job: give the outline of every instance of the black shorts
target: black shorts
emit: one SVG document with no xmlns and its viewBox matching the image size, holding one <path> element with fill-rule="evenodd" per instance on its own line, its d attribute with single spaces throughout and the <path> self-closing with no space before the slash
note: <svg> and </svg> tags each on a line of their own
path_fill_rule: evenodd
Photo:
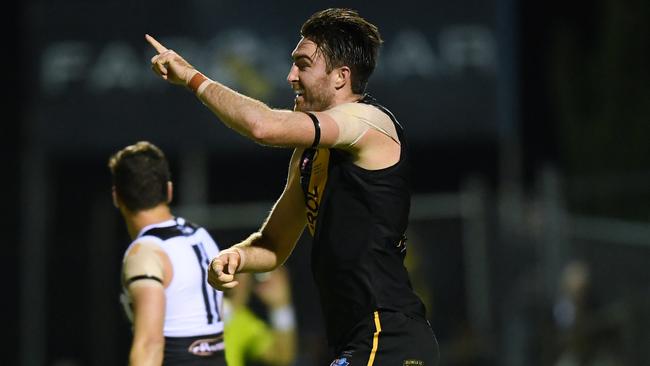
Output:
<svg viewBox="0 0 650 366">
<path fill-rule="evenodd" d="M 213 335 L 208 335 L 192 337 L 165 337 L 165 343 L 163 365 L 166 366 L 226 366 L 223 334 L 215 334 Z"/>
<path fill-rule="evenodd" d="M 336 351 L 335 359 L 329 366 L 434 366 L 439 364 L 439 350 L 437 340 L 427 320 L 412 318 L 402 313 L 389 311 L 376 311 L 370 317 L 357 324 L 350 333 L 350 341 Z"/>
</svg>

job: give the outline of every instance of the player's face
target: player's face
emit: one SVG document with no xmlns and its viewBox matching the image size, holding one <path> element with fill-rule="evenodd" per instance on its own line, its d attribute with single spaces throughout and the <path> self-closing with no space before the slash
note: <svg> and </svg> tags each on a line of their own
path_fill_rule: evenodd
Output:
<svg viewBox="0 0 650 366">
<path fill-rule="evenodd" d="M 327 73 L 325 58 L 317 48 L 316 44 L 308 39 L 302 38 L 292 53 L 293 63 L 287 77 L 287 80 L 296 94 L 294 109 L 296 111 L 322 111 L 331 107 L 334 101 L 334 96 L 336 89 L 333 83 L 332 73 Z"/>
</svg>

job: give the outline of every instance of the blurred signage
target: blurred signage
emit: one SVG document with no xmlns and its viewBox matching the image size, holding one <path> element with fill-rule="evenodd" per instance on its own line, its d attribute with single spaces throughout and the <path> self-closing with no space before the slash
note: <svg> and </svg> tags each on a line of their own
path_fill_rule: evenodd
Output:
<svg viewBox="0 0 650 366">
<path fill-rule="evenodd" d="M 144 25 L 127 21 L 117 31 L 98 32 L 116 9 L 102 4 L 67 4 L 69 8 L 81 7 L 98 18 L 95 23 L 79 19 L 74 11 L 63 11 L 55 18 L 38 16 L 51 4 L 37 2 L 30 12 L 33 28 L 46 31 L 34 31 L 31 36 L 39 47 L 33 51 L 37 78 L 33 90 L 37 90 L 31 122 L 40 141 L 57 146 L 84 146 L 90 148 L 120 142 L 132 136 L 163 140 L 175 145 L 179 140 L 195 139 L 195 143 L 229 149 L 241 147 L 241 142 L 214 131 L 214 117 L 189 96 L 184 96 L 156 77 L 149 68 L 149 59 L 155 54 L 142 37 L 145 32 L 155 31 L 165 19 L 144 18 Z M 463 0 L 454 5 L 433 3 L 408 17 L 395 14 L 394 6 L 380 2 L 360 13 L 380 26 L 385 43 L 381 51 L 377 69 L 370 81 L 369 91 L 394 112 L 405 126 L 413 143 L 486 141 L 496 137 L 495 104 L 497 49 L 490 7 L 485 4 L 471 11 L 470 0 Z M 290 66 L 290 54 L 298 39 L 299 26 L 312 11 L 292 12 L 296 22 L 281 22 L 282 26 L 270 24 L 272 18 L 230 20 L 209 28 L 210 20 L 187 27 L 176 26 L 162 34 L 154 34 L 167 46 L 177 51 L 204 73 L 238 91 L 261 100 L 273 107 L 289 109 L 292 105 L 293 95 L 285 80 Z M 205 7 L 216 12 L 221 5 L 198 1 L 187 1 L 185 11 L 201 13 Z M 273 4 L 280 10 L 293 8 L 292 2 L 279 1 Z M 188 115 L 203 122 L 195 125 L 194 135 L 188 121 Z"/>
</svg>

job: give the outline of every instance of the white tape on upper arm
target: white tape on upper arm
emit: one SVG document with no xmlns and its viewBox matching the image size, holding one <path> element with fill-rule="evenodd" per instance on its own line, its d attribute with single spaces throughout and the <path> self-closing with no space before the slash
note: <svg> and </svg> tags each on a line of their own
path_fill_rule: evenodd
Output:
<svg viewBox="0 0 650 366">
<path fill-rule="evenodd" d="M 126 281 L 137 276 L 149 276 L 164 280 L 164 267 L 159 253 L 162 249 L 154 244 L 143 242 L 141 243 L 135 243 L 126 254 L 123 265 L 123 278 Z"/>
<path fill-rule="evenodd" d="M 333 147 L 345 147 L 353 146 L 371 128 L 389 137 L 399 144 L 399 140 L 397 134 L 394 123 L 387 115 L 375 107 L 367 104 L 359 103 L 346 103 L 324 112 L 331 116 L 337 124 L 339 128 L 339 135 Z"/>
</svg>

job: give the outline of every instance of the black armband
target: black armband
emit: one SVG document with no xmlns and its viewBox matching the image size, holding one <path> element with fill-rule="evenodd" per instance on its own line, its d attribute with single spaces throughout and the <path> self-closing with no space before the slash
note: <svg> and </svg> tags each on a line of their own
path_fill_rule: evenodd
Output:
<svg viewBox="0 0 650 366">
<path fill-rule="evenodd" d="M 321 132 L 320 125 L 319 121 L 315 115 L 309 112 L 305 112 L 311 119 L 314 125 L 315 130 L 315 134 L 313 144 L 312 142 L 311 148 L 316 148 L 318 145 L 320 141 Z"/>
<path fill-rule="evenodd" d="M 163 284 L 163 280 L 158 277 L 150 275 L 137 275 L 126 280 L 125 283 L 125 287 L 127 287 L 132 283 L 136 281 L 150 279 L 150 280 L 154 280 L 160 283 L 161 284 Z"/>
</svg>

